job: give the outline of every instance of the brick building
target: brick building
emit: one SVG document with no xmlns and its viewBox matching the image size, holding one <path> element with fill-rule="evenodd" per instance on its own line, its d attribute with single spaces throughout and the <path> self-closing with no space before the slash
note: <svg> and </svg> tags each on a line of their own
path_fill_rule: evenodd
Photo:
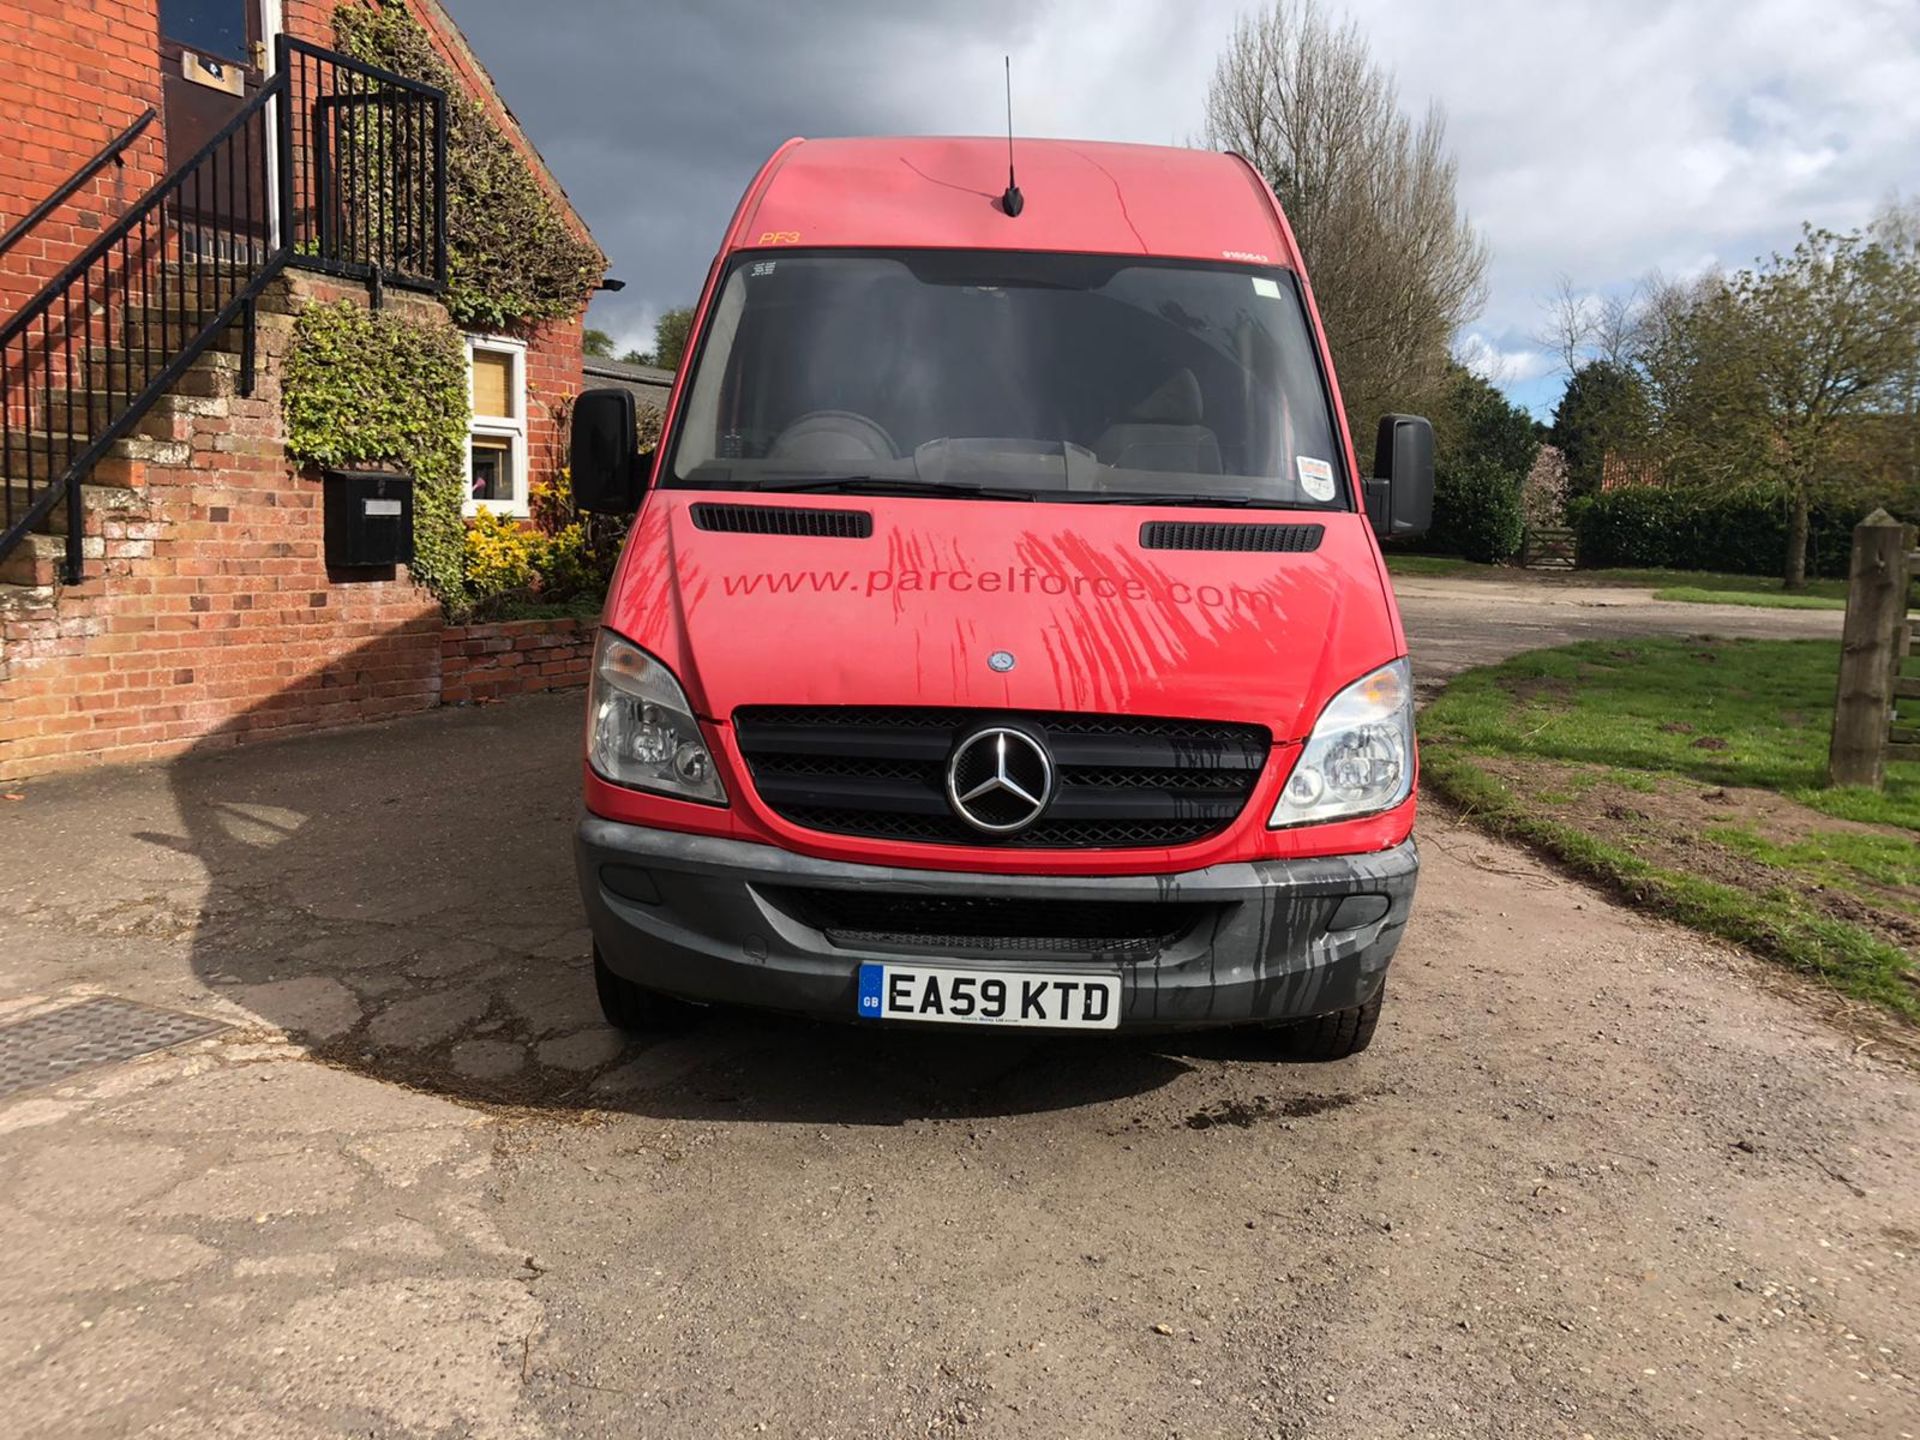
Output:
<svg viewBox="0 0 1920 1440">
<path fill-rule="evenodd" d="M 439 92 L 340 55 L 332 0 L 0 0 L 10 62 L 0 70 L 0 111 L 25 143 L 0 148 L 0 689 L 0 778 L 36 774 L 100 760 L 138 759 L 580 681 L 591 627 L 569 621 L 456 628 L 406 570 L 328 567 L 323 475 L 288 456 L 280 369 L 301 308 L 339 298 L 444 320 L 446 102 Z M 471 399 L 467 506 L 526 514 L 529 489 L 560 466 L 566 405 L 582 384 L 581 315 L 467 334 Z M 590 238 L 439 0 L 403 0 L 446 71 L 521 154 L 569 227 Z"/>
</svg>

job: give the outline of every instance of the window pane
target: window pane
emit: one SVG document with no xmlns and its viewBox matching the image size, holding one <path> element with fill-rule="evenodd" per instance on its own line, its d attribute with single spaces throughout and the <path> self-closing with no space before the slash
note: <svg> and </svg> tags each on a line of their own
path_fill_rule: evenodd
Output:
<svg viewBox="0 0 1920 1440">
<path fill-rule="evenodd" d="M 511 442 L 504 439 L 476 436 L 472 440 L 471 497 L 476 500 L 511 501 L 515 498 Z"/>
<path fill-rule="evenodd" d="M 161 35 L 199 53 L 243 61 L 247 60 L 247 7 L 251 0 L 159 0 Z"/>
<path fill-rule="evenodd" d="M 513 403 L 512 385 L 513 357 L 507 352 L 477 349 L 473 351 L 473 376 L 474 414 L 491 418 L 516 418 L 517 410 Z"/>
</svg>

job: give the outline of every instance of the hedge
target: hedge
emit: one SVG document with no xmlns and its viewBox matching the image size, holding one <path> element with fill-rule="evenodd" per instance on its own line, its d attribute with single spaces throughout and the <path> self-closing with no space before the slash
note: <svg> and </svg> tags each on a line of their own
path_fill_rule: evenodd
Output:
<svg viewBox="0 0 1920 1440">
<path fill-rule="evenodd" d="M 1502 564 L 1519 552 L 1525 530 L 1519 482 L 1514 474 L 1493 460 L 1478 457 L 1441 466 L 1436 477 L 1432 528 L 1423 547 L 1434 552 L 1460 556 L 1479 563 Z"/>
<path fill-rule="evenodd" d="M 1662 568 L 1773 576 L 1783 573 L 1788 542 L 1789 510 L 1780 495 L 1767 491 L 1720 492 L 1635 486 L 1578 498 L 1568 506 L 1568 519 L 1577 536 L 1579 565 L 1584 568 Z M 1848 568 L 1852 529 L 1863 513 L 1856 507 L 1816 507 L 1811 518 L 1807 563 L 1809 576 L 1844 576 Z"/>
</svg>

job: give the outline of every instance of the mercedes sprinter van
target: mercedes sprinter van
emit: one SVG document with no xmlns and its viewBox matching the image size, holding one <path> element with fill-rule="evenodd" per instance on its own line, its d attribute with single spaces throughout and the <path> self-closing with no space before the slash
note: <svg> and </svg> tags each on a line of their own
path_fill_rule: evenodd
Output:
<svg viewBox="0 0 1920 1440">
<path fill-rule="evenodd" d="M 1272 191 L 1240 157 L 1173 148 L 1022 140 L 1017 188 L 1002 187 L 1005 141 L 924 138 L 789 141 L 748 186 L 711 267 L 656 450 L 637 453 L 634 400 L 622 389 L 583 394 L 572 413 L 571 484 L 581 508 L 634 516 L 603 616 L 588 698 L 577 864 L 606 1015 L 628 1029 L 664 1023 L 704 1004 L 755 1006 L 864 1023 L 1143 1030 L 1235 1025 L 1269 1027 L 1277 1055 L 1337 1059 L 1367 1046 L 1414 893 L 1416 750 L 1407 648 L 1376 536 L 1424 530 L 1432 503 L 1432 431 L 1424 419 L 1386 417 L 1370 476 L 1359 470 L 1302 259 Z"/>
</svg>

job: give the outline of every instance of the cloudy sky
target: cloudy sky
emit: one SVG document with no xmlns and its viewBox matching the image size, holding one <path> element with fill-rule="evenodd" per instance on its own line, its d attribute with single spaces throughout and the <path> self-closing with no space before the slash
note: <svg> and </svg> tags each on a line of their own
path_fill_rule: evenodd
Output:
<svg viewBox="0 0 1920 1440">
<path fill-rule="evenodd" d="M 1565 379 L 1538 343 L 1542 301 L 1563 272 L 1585 290 L 1620 290 L 1651 269 L 1687 274 L 1717 261 L 1734 266 L 1792 242 L 1802 219 L 1841 229 L 1861 223 L 1892 194 L 1920 195 L 1920 4 L 1913 0 L 1486 0 L 1440 5 L 1423 0 L 1347 0 L 1379 59 L 1395 73 L 1406 108 L 1442 103 L 1461 170 L 1461 201 L 1492 247 L 1489 304 L 1457 340 L 1457 352 L 1540 413 L 1549 412 Z M 759 162 L 789 134 L 991 133 L 1002 120 L 1001 54 L 1013 56 L 1016 123 L 1025 134 L 1179 144 L 1198 136 L 1206 85 L 1242 0 L 568 0 L 446 0 L 513 108 L 588 221 L 627 289 L 597 299 L 589 321 L 614 333 L 619 348 L 650 346 L 655 314 L 695 298 L 722 227 Z"/>
</svg>

